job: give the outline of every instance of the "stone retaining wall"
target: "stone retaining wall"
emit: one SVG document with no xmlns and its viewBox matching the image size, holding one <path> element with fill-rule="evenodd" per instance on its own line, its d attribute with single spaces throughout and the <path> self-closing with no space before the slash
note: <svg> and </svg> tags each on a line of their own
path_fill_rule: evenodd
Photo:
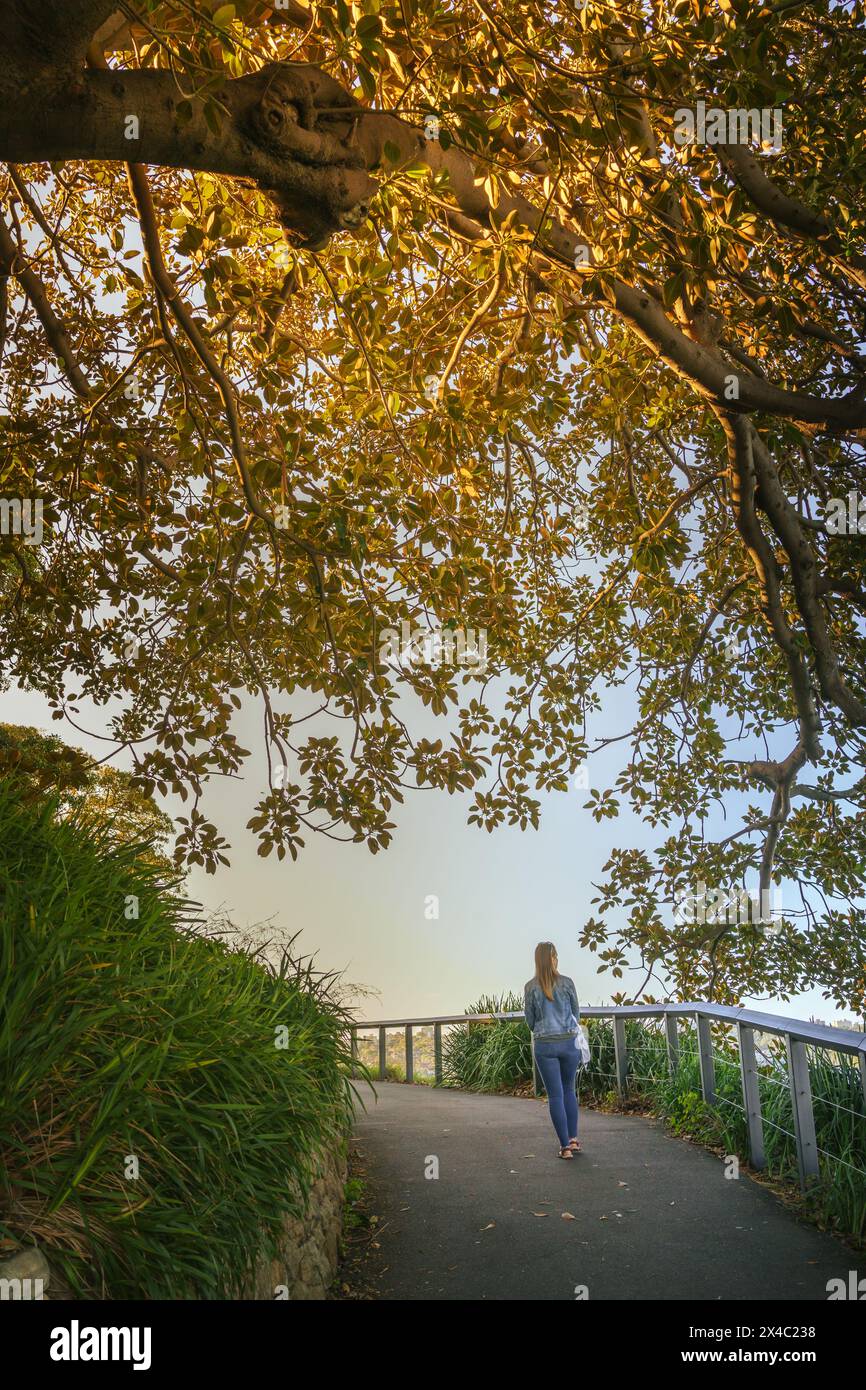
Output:
<svg viewBox="0 0 866 1390">
<path fill-rule="evenodd" d="M 306 1212 L 302 1218 L 287 1218 L 279 1256 L 271 1261 L 263 1261 L 257 1269 L 252 1289 L 244 1296 L 256 1299 L 320 1300 L 325 1297 L 337 1268 L 342 1225 L 346 1171 L 346 1154 L 328 1152 L 321 1161 L 320 1172 L 311 1188 Z"/>
</svg>

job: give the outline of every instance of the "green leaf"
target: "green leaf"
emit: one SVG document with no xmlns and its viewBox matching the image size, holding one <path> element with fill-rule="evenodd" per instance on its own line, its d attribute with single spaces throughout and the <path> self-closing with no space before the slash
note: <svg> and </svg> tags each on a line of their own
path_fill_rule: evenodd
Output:
<svg viewBox="0 0 866 1390">
<path fill-rule="evenodd" d="M 359 62 L 356 62 L 356 68 L 364 94 L 369 100 L 375 98 L 377 91 L 377 86 L 376 81 L 369 69 Z"/>
</svg>

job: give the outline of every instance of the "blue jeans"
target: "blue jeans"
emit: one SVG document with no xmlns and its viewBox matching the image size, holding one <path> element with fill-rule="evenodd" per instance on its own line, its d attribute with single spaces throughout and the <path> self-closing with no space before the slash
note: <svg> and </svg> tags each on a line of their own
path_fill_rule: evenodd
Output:
<svg viewBox="0 0 866 1390">
<path fill-rule="evenodd" d="M 559 1041 L 535 1041 L 535 1058 L 547 1092 L 550 1115 L 562 1148 L 567 1146 L 569 1139 L 578 1137 L 578 1103 L 575 1091 L 575 1080 L 580 1058 L 572 1038 Z"/>
</svg>

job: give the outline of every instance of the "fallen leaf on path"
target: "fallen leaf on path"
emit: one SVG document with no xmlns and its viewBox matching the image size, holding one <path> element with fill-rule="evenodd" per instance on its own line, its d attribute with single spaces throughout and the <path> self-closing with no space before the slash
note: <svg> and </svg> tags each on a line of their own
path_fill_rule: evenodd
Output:
<svg viewBox="0 0 866 1390">
<path fill-rule="evenodd" d="M 546 1212 L 533 1212 L 533 1217 L 546 1217 L 550 1214 Z"/>
<path fill-rule="evenodd" d="M 572 1213 L 568 1212 L 563 1212 L 561 1215 L 561 1219 L 568 1220 L 575 1220 L 576 1218 Z"/>
<path fill-rule="evenodd" d="M 491 1229 L 495 1227 L 496 1223 L 492 1220 L 488 1225 L 483 1228 L 480 1228 L 482 1231 Z"/>
</svg>

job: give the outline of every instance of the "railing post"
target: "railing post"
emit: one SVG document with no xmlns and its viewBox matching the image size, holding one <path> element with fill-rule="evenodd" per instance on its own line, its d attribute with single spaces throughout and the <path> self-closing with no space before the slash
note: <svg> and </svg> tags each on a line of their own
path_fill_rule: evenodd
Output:
<svg viewBox="0 0 866 1390">
<path fill-rule="evenodd" d="M 618 1015 L 614 1015 L 613 1020 L 616 1084 L 618 1093 L 624 1094 L 627 1087 L 627 1050 L 624 1018 Z"/>
<path fill-rule="evenodd" d="M 762 1115 L 756 1054 L 754 1029 L 741 1023 L 737 1024 L 743 1102 L 747 1120 L 748 1130 L 750 1160 L 752 1167 L 759 1170 L 764 1168 L 765 1162 Z"/>
<path fill-rule="evenodd" d="M 358 1044 L 357 1029 L 353 1026 L 350 1030 L 350 1051 L 352 1063 L 352 1073 L 355 1073 L 356 1066 L 358 1059 Z"/>
<path fill-rule="evenodd" d="M 442 1031 L 442 1023 L 434 1023 L 434 1077 L 436 1084 L 441 1084 L 443 1079 Z"/>
<path fill-rule="evenodd" d="M 810 1178 L 819 1175 L 819 1166 L 807 1049 L 805 1043 L 785 1034 L 789 1079 L 796 1138 L 798 1163 L 801 1189 L 805 1191 Z"/>
<path fill-rule="evenodd" d="M 677 1020 L 676 1015 L 666 1014 L 665 1017 L 668 1069 L 671 1076 L 675 1075 L 679 1065 L 679 1040 Z"/>
<path fill-rule="evenodd" d="M 712 1038 L 710 1020 L 701 1014 L 696 1014 L 697 1037 L 702 1096 L 706 1104 L 715 1105 L 715 1077 L 712 1050 Z"/>
<path fill-rule="evenodd" d="M 384 1081 L 386 1078 L 386 1031 L 384 1027 L 380 1027 L 378 1031 L 379 1035 L 379 1080 Z"/>
<path fill-rule="evenodd" d="M 406 1080 L 409 1084 L 414 1081 L 414 1062 L 413 1039 L 413 1032 L 412 1025 L 407 1025 L 405 1029 L 405 1064 Z"/>
</svg>

